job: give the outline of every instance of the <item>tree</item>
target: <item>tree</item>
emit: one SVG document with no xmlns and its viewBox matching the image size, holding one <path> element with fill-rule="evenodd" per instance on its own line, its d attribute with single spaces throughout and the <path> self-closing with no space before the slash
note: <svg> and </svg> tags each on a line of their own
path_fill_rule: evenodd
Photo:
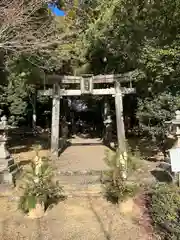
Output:
<svg viewBox="0 0 180 240">
<path fill-rule="evenodd" d="M 164 144 L 167 138 L 167 126 L 165 122 L 172 119 L 176 110 L 180 108 L 180 100 L 179 96 L 180 90 L 180 83 L 179 79 L 180 73 L 179 63 L 180 59 L 179 42 L 179 33 L 180 25 L 177 20 L 180 16 L 179 5 L 180 1 L 178 0 L 172 2 L 167 0 L 163 1 L 155 1 L 150 4 L 148 14 L 145 22 L 144 23 L 144 28 L 146 31 L 146 36 L 138 61 L 138 66 L 141 72 L 141 77 L 137 83 L 137 87 L 139 100 L 139 105 L 137 115 L 141 128 L 147 135 L 152 137 L 158 147 L 164 152 L 165 148 Z"/>
<path fill-rule="evenodd" d="M 137 68 L 137 61 L 139 57 L 139 49 L 141 48 L 144 37 L 144 32 L 143 21 L 141 20 L 143 16 L 142 9 L 143 1 L 114 0 L 112 1 L 102 0 L 104 1 L 97 1 L 92 12 L 92 17 L 90 22 L 88 22 L 87 28 L 82 37 L 83 41 L 83 47 L 82 47 L 85 60 L 83 71 L 88 71 L 95 74 L 100 73 L 121 73 L 133 70 Z"/>
<path fill-rule="evenodd" d="M 91 21 L 87 22 L 86 30 L 81 35 L 82 62 L 77 72 L 84 73 L 90 72 L 95 74 L 102 73 L 113 73 L 126 72 L 134 69 L 138 69 L 140 74 L 136 79 L 137 94 L 139 101 L 137 115 L 140 124 L 141 130 L 154 140 L 158 146 L 164 151 L 164 140 L 166 139 L 167 127 L 165 122 L 173 118 L 175 110 L 180 107 L 179 103 L 180 81 L 179 83 L 180 69 L 179 65 L 180 57 L 180 50 L 179 45 L 180 41 L 179 34 L 180 24 L 177 19 L 180 17 L 180 0 L 171 1 L 167 0 L 161 1 L 143 1 L 116 0 L 110 1 L 105 0 L 103 1 L 97 1 L 92 12 L 93 14 Z"/>
<path fill-rule="evenodd" d="M 72 31 L 64 31 L 65 27 L 59 22 L 63 22 L 63 17 L 59 18 L 52 15 L 48 9 L 46 0 L 28 0 L 30 1 L 22 0 L 1 0 L 0 5 L 0 49 L 13 52 L 14 53 L 31 52 L 36 52 L 41 50 L 43 52 L 49 52 L 56 46 L 62 42 L 67 40 L 67 37 L 75 33 Z"/>
<path fill-rule="evenodd" d="M 12 1 L 9 6 L 7 0 L 1 1 L 0 16 L 2 20 L 0 23 L 0 48 L 13 51 L 18 54 L 18 58 L 22 60 L 22 56 L 26 61 L 21 62 L 29 62 L 31 79 L 32 77 L 32 72 L 40 75 L 46 73 L 55 72 L 59 74 L 72 74 L 91 73 L 95 74 L 104 73 L 118 73 L 138 69 L 141 74 L 137 78 L 136 86 L 139 99 L 139 108 L 137 116 L 144 131 L 154 138 L 164 135 L 165 127 L 164 122 L 172 117 L 172 113 L 179 107 L 178 98 L 180 86 L 179 79 L 180 72 L 179 63 L 179 34 L 180 24 L 177 20 L 180 16 L 179 0 L 172 1 L 166 0 L 161 1 L 127 0 L 114 0 L 110 2 L 107 0 L 79 1 L 60 1 L 61 7 L 64 7 L 67 14 L 65 18 L 56 18 L 48 13 L 46 5 L 44 1 L 31 0 L 28 2 L 22 0 Z M 20 76 L 23 71 L 22 67 L 17 71 L 8 63 L 12 60 L 11 56 L 6 58 L 6 64 L 7 69 L 11 74 L 15 71 L 15 76 Z M 19 15 L 14 11 L 18 8 L 13 8 L 13 1 L 15 6 L 18 2 L 23 3 L 26 8 L 22 8 Z M 11 16 L 20 16 L 13 21 Z M 13 59 L 18 66 L 17 61 Z M 19 34 L 21 29 L 22 35 Z"/>
<path fill-rule="evenodd" d="M 34 0 L 27 1 L 21 0 L 17 0 L 7 1 L 3 0 L 0 4 L 0 20 L 0 51 L 4 53 L 2 73 L 6 72 L 6 80 L 5 85 L 1 85 L 1 108 L 5 107 L 9 109 L 10 117 L 11 122 L 18 124 L 25 120 L 30 112 L 32 112 L 33 104 L 32 98 L 35 91 L 35 84 L 41 80 L 44 85 L 44 78 L 46 73 L 57 72 L 63 72 L 64 65 L 67 65 L 72 56 L 76 55 L 70 51 L 74 48 L 75 38 L 78 34 L 80 28 L 75 28 L 78 26 L 78 22 L 73 16 L 73 8 L 68 13 L 66 18 L 52 16 L 48 11 L 46 2 L 43 0 L 38 1 Z"/>
</svg>

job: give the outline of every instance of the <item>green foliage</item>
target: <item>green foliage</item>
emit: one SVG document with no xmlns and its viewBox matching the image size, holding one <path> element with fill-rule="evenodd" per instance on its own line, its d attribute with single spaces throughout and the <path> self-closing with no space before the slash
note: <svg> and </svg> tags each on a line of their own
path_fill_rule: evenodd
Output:
<svg viewBox="0 0 180 240">
<path fill-rule="evenodd" d="M 35 165 L 36 164 L 32 163 L 30 168 L 23 174 L 21 188 L 23 192 L 22 197 L 21 195 L 19 203 L 19 208 L 24 211 L 23 212 L 27 213 L 30 209 L 35 207 L 36 203 L 44 203 L 46 209 L 50 204 L 55 203 L 61 198 L 62 198 L 62 187 L 59 186 L 58 182 L 54 182 L 53 177 L 53 170 L 46 158 L 44 159 L 39 172 L 37 175 Z"/>
<path fill-rule="evenodd" d="M 129 176 L 136 170 L 140 167 L 141 163 L 141 157 L 139 152 L 137 151 L 133 152 L 129 150 L 127 154 L 127 168 L 128 176 Z M 105 157 L 104 160 L 109 167 L 113 169 L 117 168 L 118 165 L 119 167 L 119 152 L 117 151 L 115 152 L 111 150 L 107 150 L 105 153 Z"/>
<path fill-rule="evenodd" d="M 179 213 L 180 207 L 180 191 L 179 187 L 176 186 L 171 184 L 170 185 L 164 184 L 157 184 L 151 191 L 149 201 L 149 209 L 153 224 L 160 235 L 164 240 L 176 240 L 180 239 L 180 211 Z"/>
<path fill-rule="evenodd" d="M 50 60 L 48 61 L 49 65 L 47 64 L 44 55 L 44 59 L 37 55 L 31 56 L 33 55 L 24 54 L 19 56 L 13 57 L 10 59 L 6 59 L 6 71 L 8 72 L 6 85 L 1 87 L 2 91 L 1 96 L 1 108 L 7 107 L 9 111 L 9 122 L 14 125 L 21 124 L 30 119 L 31 121 L 33 111 L 35 107 L 34 104 L 34 96 L 36 93 L 36 82 L 40 83 L 43 85 L 45 82 L 44 76 L 45 78 L 44 68 L 50 72 L 56 67 L 55 63 L 50 64 Z M 37 97 L 38 103 L 47 104 L 47 97 Z M 43 69 L 41 68 L 43 64 Z"/>
<path fill-rule="evenodd" d="M 164 140 L 166 139 L 167 127 L 165 122 L 173 117 L 175 111 L 180 107 L 179 102 L 179 96 L 180 86 L 179 77 L 180 71 L 179 64 L 180 58 L 179 39 L 179 31 L 180 25 L 176 18 L 180 15 L 179 7 L 180 3 L 179 0 L 173 2 L 168 0 L 162 1 L 142 1 L 114 0 L 110 2 L 105 0 L 103 1 L 98 1 L 94 9 L 94 19 L 88 23 L 87 28 L 80 37 L 82 38 L 84 63 L 80 72 L 87 71 L 94 73 L 114 73 L 125 72 L 137 68 L 140 73 L 136 80 L 136 84 L 139 101 L 137 114 L 142 132 L 143 132 L 154 140 L 164 153 Z"/>
<path fill-rule="evenodd" d="M 137 82 L 137 90 L 139 101 L 137 114 L 142 132 L 149 136 L 155 142 L 163 153 L 165 150 L 164 144 L 167 136 L 167 125 L 164 123 L 172 119 L 176 111 L 180 106 L 180 100 L 179 96 L 180 88 L 179 73 L 180 75 L 179 62 L 180 58 L 179 51 L 179 42 L 178 29 L 180 26 L 177 22 L 174 16 L 179 16 L 180 11 L 175 7 L 179 5 L 179 1 L 172 2 L 168 1 L 162 2 L 154 2 L 148 14 L 148 18 L 145 23 L 148 28 L 149 32 L 143 45 L 144 45 L 141 49 L 141 53 L 138 60 L 138 67 L 141 71 L 141 76 Z"/>
<path fill-rule="evenodd" d="M 27 110 L 28 104 L 27 100 L 28 98 L 28 94 L 25 83 L 24 76 L 17 75 L 13 74 L 11 74 L 11 79 L 8 86 L 7 87 L 7 99 L 6 99 L 9 106 L 9 110 L 11 115 L 10 117 L 10 121 L 12 121 L 12 124 L 15 124 L 20 122 L 24 120 L 24 118 L 27 114 Z"/>
<path fill-rule="evenodd" d="M 133 197 L 137 192 L 138 190 L 138 186 L 134 184 L 127 183 L 121 179 L 117 179 L 115 183 L 113 180 L 106 182 L 105 189 L 105 196 L 107 200 L 113 203 L 117 203 L 123 201 L 129 197 Z M 113 176 L 111 174 L 110 178 L 111 180 Z"/>
<path fill-rule="evenodd" d="M 98 3 L 94 10 L 94 18 L 88 25 L 88 27 L 83 36 L 84 51 L 87 61 L 90 65 L 89 70 L 94 73 L 102 73 L 100 72 L 109 73 L 116 73 L 125 72 L 136 68 L 139 51 L 139 48 L 142 43 L 143 37 L 143 30 L 142 21 L 140 21 L 140 17 L 139 4 L 137 1 L 131 1 L 131 3 L 128 1 L 114 0 L 110 2 L 106 0 L 102 1 L 97 1 Z"/>
<path fill-rule="evenodd" d="M 117 202 L 122 201 L 128 197 L 134 196 L 136 192 L 137 194 L 138 187 L 136 184 L 128 183 L 122 178 L 122 169 L 120 164 L 119 163 L 119 153 L 117 152 L 115 153 L 111 151 L 107 151 L 105 159 L 106 163 L 110 166 L 111 170 L 105 173 L 104 179 L 103 181 L 105 185 L 105 195 L 107 199 L 108 200 L 114 203 L 119 203 Z M 128 155 L 127 163 L 128 177 L 135 170 L 140 166 L 139 160 L 138 156 L 137 156 L 130 153 Z"/>
<path fill-rule="evenodd" d="M 31 96 L 34 86 L 27 87 L 26 83 L 30 80 L 36 82 L 40 79 L 44 82 L 44 73 L 73 74 L 93 73 L 94 74 L 117 73 L 126 72 L 130 70 L 138 69 L 141 74 L 136 79 L 136 84 L 139 101 L 137 115 L 140 124 L 141 130 L 147 134 L 162 148 L 166 137 L 166 128 L 165 121 L 171 119 L 175 110 L 180 107 L 179 101 L 180 82 L 179 77 L 180 73 L 179 60 L 180 62 L 179 34 L 180 24 L 178 20 L 180 16 L 179 8 L 180 4 L 179 0 L 171 1 L 167 0 L 161 1 L 112 0 L 68 1 L 59 1 L 59 6 L 63 7 L 68 15 L 64 18 L 56 18 L 55 31 L 60 42 L 49 48 L 44 47 L 43 51 L 33 50 L 33 55 L 31 52 L 18 54 L 18 58 L 12 58 L 12 55 L 7 58 L 5 65 L 9 74 L 8 79 L 8 86 L 1 86 L 0 93 L 1 104 L 9 109 L 12 121 L 19 122 L 26 118 L 32 112 L 31 100 Z M 47 10 L 41 14 L 44 18 L 48 17 Z M 45 34 L 45 38 L 50 37 Z"/>
<path fill-rule="evenodd" d="M 165 122 L 172 119 L 174 115 L 176 110 L 180 108 L 180 100 L 179 96 L 180 90 L 180 82 L 178 77 L 179 73 L 179 69 L 178 65 L 179 59 L 176 49 L 168 48 L 168 47 L 160 49 L 158 48 L 150 48 L 150 47 L 142 51 L 142 57 L 140 60 L 140 66 L 143 73 L 141 76 L 142 77 L 137 84 L 137 89 L 139 98 L 138 105 L 137 117 L 139 121 L 141 129 L 145 134 L 152 138 L 160 148 L 164 153 L 164 143 L 166 139 L 167 135 L 167 125 Z"/>
<path fill-rule="evenodd" d="M 137 117 L 138 117 L 141 129 L 142 132 L 152 139 L 163 153 L 165 153 L 165 144 L 167 140 L 168 134 L 168 126 L 166 122 L 172 120 L 175 114 L 175 112 L 180 106 L 180 101 L 179 94 L 174 95 L 170 92 L 161 92 L 163 93 L 159 93 L 156 97 L 146 97 L 142 100 L 143 99 L 139 100 L 138 105 Z"/>
</svg>

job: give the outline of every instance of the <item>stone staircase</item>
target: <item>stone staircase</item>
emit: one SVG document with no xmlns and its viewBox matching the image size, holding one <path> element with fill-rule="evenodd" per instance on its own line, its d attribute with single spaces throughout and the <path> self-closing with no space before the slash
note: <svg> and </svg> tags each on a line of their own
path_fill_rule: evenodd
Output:
<svg viewBox="0 0 180 240">
<path fill-rule="evenodd" d="M 88 196 L 95 197 L 101 196 L 103 193 L 103 188 L 101 182 L 102 171 L 57 171 L 56 178 L 55 176 L 56 179 L 63 188 L 65 196 L 72 197 L 84 197 Z"/>
<path fill-rule="evenodd" d="M 54 161 L 54 167 L 56 170 L 56 178 L 63 187 L 64 189 L 65 195 L 72 196 L 98 196 L 102 195 L 103 189 L 101 182 L 101 177 L 103 172 L 109 170 L 109 168 L 106 164 L 104 160 L 105 152 L 107 149 L 102 143 L 101 139 L 96 139 L 82 138 L 77 136 L 73 136 L 75 137 L 69 140 L 70 145 L 61 154 L 58 160 Z"/>
</svg>

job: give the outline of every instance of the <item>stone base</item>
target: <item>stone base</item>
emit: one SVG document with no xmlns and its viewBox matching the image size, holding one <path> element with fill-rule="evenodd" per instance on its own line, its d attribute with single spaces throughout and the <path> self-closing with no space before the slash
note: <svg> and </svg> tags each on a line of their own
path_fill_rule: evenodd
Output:
<svg viewBox="0 0 180 240">
<path fill-rule="evenodd" d="M 18 172 L 18 167 L 16 163 L 14 163 L 14 158 L 13 160 L 10 156 L 8 159 L 0 159 L 0 183 L 14 184 L 15 186 L 15 177 Z"/>
<path fill-rule="evenodd" d="M 1 172 L 0 176 L 1 174 L 1 183 L 6 183 L 13 184 L 14 180 L 13 181 L 13 176 L 8 170 L 6 171 Z"/>
<path fill-rule="evenodd" d="M 18 174 L 18 169 L 14 170 L 13 172 L 9 172 L 8 168 L 7 170 L 6 168 L 5 170 L 0 172 L 0 184 L 3 183 L 7 184 L 11 184 L 15 185 L 15 180 L 17 172 Z"/>
</svg>

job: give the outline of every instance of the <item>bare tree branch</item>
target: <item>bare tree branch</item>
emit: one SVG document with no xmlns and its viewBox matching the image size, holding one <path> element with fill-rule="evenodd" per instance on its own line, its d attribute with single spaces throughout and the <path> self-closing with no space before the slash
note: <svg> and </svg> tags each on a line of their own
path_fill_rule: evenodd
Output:
<svg viewBox="0 0 180 240">
<path fill-rule="evenodd" d="M 0 49 L 22 52 L 30 52 L 46 48 L 52 47 L 62 41 L 66 38 L 65 34 L 59 35 L 57 31 L 57 22 L 55 21 L 55 17 L 53 17 L 48 13 L 47 4 L 47 0 L 1 0 L 0 3 Z"/>
</svg>

